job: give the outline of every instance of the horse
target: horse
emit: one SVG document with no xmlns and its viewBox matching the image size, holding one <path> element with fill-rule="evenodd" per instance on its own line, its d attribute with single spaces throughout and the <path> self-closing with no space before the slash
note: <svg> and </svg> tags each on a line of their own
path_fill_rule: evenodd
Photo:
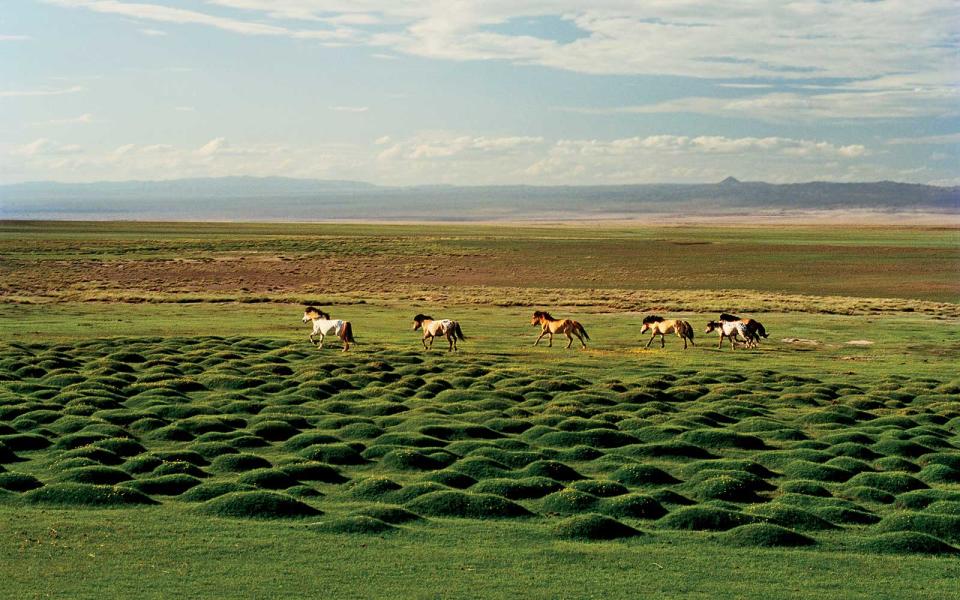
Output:
<svg viewBox="0 0 960 600">
<path fill-rule="evenodd" d="M 694 330 L 692 326 L 689 322 L 677 319 L 670 319 L 668 320 L 656 315 L 651 315 L 644 318 L 642 322 L 641 335 L 651 329 L 653 333 L 645 348 L 648 348 L 655 338 L 659 335 L 661 340 L 661 348 L 664 348 L 665 344 L 664 340 L 665 334 L 674 333 L 684 341 L 684 349 L 687 349 L 687 342 L 694 346 Z"/>
<path fill-rule="evenodd" d="M 731 349 L 735 349 L 734 339 L 738 337 L 742 337 L 745 343 L 749 343 L 750 339 L 746 326 L 742 321 L 708 321 L 705 333 L 709 334 L 716 330 L 720 332 L 720 339 L 718 348 L 722 348 L 724 337 L 729 338 Z"/>
<path fill-rule="evenodd" d="M 582 349 L 586 349 L 585 339 L 589 340 L 590 338 L 584 328 L 579 322 L 568 319 L 555 319 L 548 313 L 544 311 L 535 311 L 531 321 L 531 325 L 537 325 L 541 326 L 541 332 L 534 344 L 536 347 L 544 335 L 549 335 L 549 342 L 548 347 L 552 347 L 553 335 L 556 333 L 563 333 L 568 339 L 567 350 L 571 347 L 573 339 L 572 335 L 577 337 L 582 345 Z"/>
<path fill-rule="evenodd" d="M 340 338 L 344 345 L 343 350 L 345 353 L 350 347 L 350 343 L 355 343 L 352 331 L 352 326 L 349 321 L 337 320 L 332 320 L 329 314 L 312 306 L 307 306 L 304 312 L 302 320 L 305 324 L 309 321 L 313 321 L 313 328 L 309 338 L 311 342 L 316 345 L 318 349 L 322 349 L 325 335 L 335 335 Z M 313 338 L 319 334 L 319 342 Z"/>
<path fill-rule="evenodd" d="M 462 332 L 460 325 L 457 321 L 447 319 L 435 320 L 430 316 L 418 314 L 413 319 L 414 324 L 413 329 L 415 331 L 422 328 L 423 332 L 422 343 L 425 350 L 431 349 L 435 337 L 444 336 L 448 340 L 449 346 L 448 351 L 457 351 L 457 340 L 463 341 L 466 339 Z M 430 341 L 429 347 L 427 344 L 428 337 Z"/>
<path fill-rule="evenodd" d="M 722 322 L 741 322 L 745 325 L 748 336 L 748 341 L 751 346 L 755 347 L 759 345 L 761 337 L 765 338 L 769 337 L 764 328 L 760 322 L 750 318 L 742 319 L 740 317 L 726 313 L 721 313 L 719 320 Z"/>
</svg>

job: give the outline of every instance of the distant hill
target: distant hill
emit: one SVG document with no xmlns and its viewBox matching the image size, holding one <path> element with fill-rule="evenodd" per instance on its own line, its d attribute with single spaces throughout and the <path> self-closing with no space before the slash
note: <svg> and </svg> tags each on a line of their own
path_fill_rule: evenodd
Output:
<svg viewBox="0 0 960 600">
<path fill-rule="evenodd" d="M 0 219 L 238 220 L 243 221 L 273 220 L 304 221 L 347 219 L 408 220 L 482 220 L 548 218 L 570 219 L 640 216 L 651 212 L 692 215 L 729 214 L 758 211 L 839 210 L 909 211 L 957 214 L 960 210 L 960 187 L 941 187 L 893 182 L 847 183 L 815 182 L 792 184 L 742 182 L 730 176 L 717 184 L 659 184 L 591 186 L 437 186 L 387 187 L 362 182 L 282 178 L 227 177 L 152 181 L 99 182 L 82 184 L 43 182 L 0 185 Z"/>
</svg>

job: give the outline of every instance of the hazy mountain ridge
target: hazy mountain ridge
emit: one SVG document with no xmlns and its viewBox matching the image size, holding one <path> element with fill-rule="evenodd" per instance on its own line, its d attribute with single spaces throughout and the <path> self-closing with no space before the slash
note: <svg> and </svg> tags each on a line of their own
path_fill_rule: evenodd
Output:
<svg viewBox="0 0 960 600">
<path fill-rule="evenodd" d="M 587 186 L 448 186 L 442 185 L 390 187 L 355 181 L 299 179 L 276 177 L 224 177 L 170 180 L 81 183 L 33 182 L 0 186 L 0 218 L 91 219 L 270 220 L 383 219 L 471 220 L 484 219 L 524 219 L 555 214 L 568 218 L 601 218 L 605 215 L 628 215 L 655 212 L 698 214 L 727 213 L 748 210 L 799 210 L 862 209 L 884 211 L 960 212 L 960 187 L 943 187 L 887 181 L 859 183 L 814 182 L 789 184 L 742 182 L 730 177 L 717 184 L 650 184 Z"/>
</svg>

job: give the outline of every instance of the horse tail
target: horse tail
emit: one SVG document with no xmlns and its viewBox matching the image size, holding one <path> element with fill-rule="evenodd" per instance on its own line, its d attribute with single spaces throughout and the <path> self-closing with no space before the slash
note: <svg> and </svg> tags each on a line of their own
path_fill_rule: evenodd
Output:
<svg viewBox="0 0 960 600">
<path fill-rule="evenodd" d="M 351 323 L 348 321 L 344 322 L 343 331 L 341 335 L 342 339 L 346 341 L 351 343 L 355 343 L 355 339 L 353 335 Z"/>
<path fill-rule="evenodd" d="M 454 335 L 461 341 L 465 341 L 465 337 L 461 329 L 459 322 L 454 322 Z"/>
<path fill-rule="evenodd" d="M 583 337 L 589 340 L 590 338 L 585 329 L 579 322 L 575 321 L 573 321 L 574 326 L 577 331 L 581 334 L 583 335 Z"/>
</svg>

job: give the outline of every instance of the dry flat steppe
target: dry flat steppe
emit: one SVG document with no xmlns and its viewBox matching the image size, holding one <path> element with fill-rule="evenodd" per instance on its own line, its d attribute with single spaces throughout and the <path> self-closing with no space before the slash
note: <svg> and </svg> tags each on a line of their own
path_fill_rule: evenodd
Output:
<svg viewBox="0 0 960 600">
<path fill-rule="evenodd" d="M 628 228 L 305 225 L 69 223 L 0 223 L 0 471 L 0 595 L 10 597 L 194 596 L 453 597 L 749 597 L 956 598 L 960 573 L 960 303 L 958 230 L 949 228 L 759 227 Z M 311 347 L 300 317 L 306 302 L 352 322 L 359 343 L 348 353 Z M 759 318 L 771 335 L 756 349 L 719 349 L 702 327 L 721 310 Z M 592 337 L 586 351 L 531 346 L 537 332 L 529 323 L 534 308 L 579 319 Z M 467 337 L 459 353 L 422 352 L 409 318 L 420 311 L 459 320 Z M 644 351 L 639 321 L 652 312 L 687 319 L 695 325 L 697 347 L 684 351 L 677 337 Z"/>
</svg>

